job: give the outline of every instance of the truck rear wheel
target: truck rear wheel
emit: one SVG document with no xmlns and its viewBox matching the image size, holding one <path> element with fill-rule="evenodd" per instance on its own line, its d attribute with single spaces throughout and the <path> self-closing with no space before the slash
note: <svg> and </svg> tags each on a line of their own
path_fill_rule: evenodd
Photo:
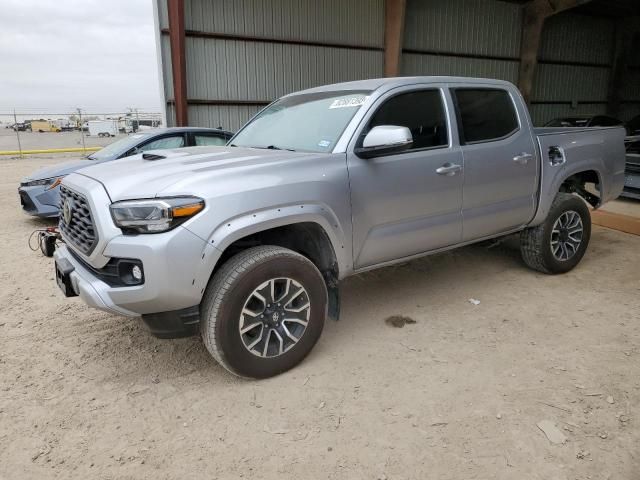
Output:
<svg viewBox="0 0 640 480">
<path fill-rule="evenodd" d="M 303 360 L 319 339 L 327 312 L 327 289 L 322 275 L 313 263 L 305 257 L 288 249 L 275 246 L 260 246 L 245 250 L 229 259 L 212 278 L 205 293 L 201 307 L 201 333 L 206 347 L 213 357 L 230 372 L 239 376 L 255 378 L 267 378 L 288 370 Z"/>
<path fill-rule="evenodd" d="M 565 273 L 571 270 L 580 262 L 586 251 L 590 239 L 591 229 L 591 219 L 589 210 L 582 199 L 574 195 L 559 192 L 552 204 L 549 213 L 545 222 L 538 226 L 526 229 L 521 234 L 521 255 L 526 265 L 535 270 L 549 274 Z"/>
</svg>

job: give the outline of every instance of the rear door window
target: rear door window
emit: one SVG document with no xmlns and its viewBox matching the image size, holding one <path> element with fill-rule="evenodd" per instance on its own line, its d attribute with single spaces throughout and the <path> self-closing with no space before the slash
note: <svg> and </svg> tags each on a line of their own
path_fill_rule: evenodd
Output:
<svg viewBox="0 0 640 480">
<path fill-rule="evenodd" d="M 185 146 L 184 135 L 177 135 L 175 136 L 169 136 L 160 138 L 149 142 L 139 147 L 138 147 L 137 151 L 140 152 L 157 149 L 161 149 L 180 148 Z"/>
<path fill-rule="evenodd" d="M 465 144 L 499 140 L 507 137 L 516 132 L 519 128 L 518 120 L 514 105 L 510 95 L 506 90 L 496 89 L 468 88 L 457 88 L 452 91 L 455 100 L 459 121 L 459 127 L 461 139 L 461 143 Z"/>
<path fill-rule="evenodd" d="M 209 134 L 205 133 L 194 133 L 194 145 L 199 146 L 222 146 L 226 145 L 227 141 L 226 137 L 222 135 Z"/>
</svg>

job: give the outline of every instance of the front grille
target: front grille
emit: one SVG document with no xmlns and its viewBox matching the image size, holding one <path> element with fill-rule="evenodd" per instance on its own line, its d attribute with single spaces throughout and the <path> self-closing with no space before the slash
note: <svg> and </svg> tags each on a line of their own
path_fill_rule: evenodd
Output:
<svg viewBox="0 0 640 480">
<path fill-rule="evenodd" d="M 59 228 L 66 241 L 82 253 L 88 255 L 92 252 L 98 241 L 98 236 L 95 229 L 90 209 L 85 197 L 64 186 L 61 186 L 60 193 L 60 213 Z"/>
</svg>

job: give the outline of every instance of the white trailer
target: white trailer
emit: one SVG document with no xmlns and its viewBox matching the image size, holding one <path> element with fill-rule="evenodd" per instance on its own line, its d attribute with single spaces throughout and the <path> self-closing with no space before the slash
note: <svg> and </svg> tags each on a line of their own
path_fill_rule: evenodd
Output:
<svg viewBox="0 0 640 480">
<path fill-rule="evenodd" d="M 88 126 L 88 134 L 91 136 L 107 137 L 112 136 L 116 136 L 118 132 L 118 124 L 117 120 L 92 120 L 87 122 Z"/>
</svg>

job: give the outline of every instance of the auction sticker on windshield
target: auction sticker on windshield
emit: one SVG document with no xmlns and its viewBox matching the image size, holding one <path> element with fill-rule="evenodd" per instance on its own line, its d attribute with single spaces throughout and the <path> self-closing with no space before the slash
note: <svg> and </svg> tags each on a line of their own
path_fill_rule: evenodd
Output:
<svg viewBox="0 0 640 480">
<path fill-rule="evenodd" d="M 329 107 L 329 109 L 344 108 L 354 107 L 358 107 L 364 104 L 364 103 L 368 97 L 361 95 L 359 96 L 355 96 L 344 98 L 340 98 L 333 101 Z"/>
</svg>

